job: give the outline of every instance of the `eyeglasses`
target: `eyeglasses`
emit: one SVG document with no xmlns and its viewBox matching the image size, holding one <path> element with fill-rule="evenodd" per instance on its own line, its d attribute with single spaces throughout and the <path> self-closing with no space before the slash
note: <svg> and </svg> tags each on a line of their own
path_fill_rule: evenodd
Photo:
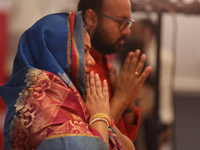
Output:
<svg viewBox="0 0 200 150">
<path fill-rule="evenodd" d="M 128 26 L 129 26 L 129 28 L 133 25 L 131 24 L 135 22 L 133 19 L 123 20 L 118 19 L 110 16 L 97 11 L 93 11 L 96 13 L 102 16 L 113 19 L 114 20 L 120 22 L 118 28 L 121 32 L 122 31 Z"/>
</svg>

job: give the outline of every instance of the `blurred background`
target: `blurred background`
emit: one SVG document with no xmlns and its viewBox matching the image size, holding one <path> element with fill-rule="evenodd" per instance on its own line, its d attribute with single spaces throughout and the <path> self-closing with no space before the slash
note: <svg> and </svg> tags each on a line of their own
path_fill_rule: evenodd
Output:
<svg viewBox="0 0 200 150">
<path fill-rule="evenodd" d="M 132 6 L 132 17 L 136 22 L 131 28 L 132 32 L 131 36 L 126 40 L 123 51 L 118 55 L 113 55 L 108 57 L 111 64 L 115 66 L 119 72 L 124 59 L 129 51 L 134 51 L 138 48 L 147 55 L 147 60 L 146 65 L 151 65 L 153 69 L 149 77 L 145 83 L 138 98 L 137 103 L 141 110 L 142 118 L 141 126 L 135 143 L 137 150 L 200 150 L 200 120 L 198 116 L 200 116 L 200 26 L 200 0 L 131 0 Z M 0 0 L 0 85 L 5 84 L 9 79 L 12 69 L 12 65 L 20 37 L 24 31 L 34 24 L 37 20 L 46 15 L 51 13 L 75 11 L 79 0 L 4 0 Z M 0 96 L 0 150 L 4 149 L 3 144 L 3 129 L 6 110 L 4 103 Z"/>
</svg>

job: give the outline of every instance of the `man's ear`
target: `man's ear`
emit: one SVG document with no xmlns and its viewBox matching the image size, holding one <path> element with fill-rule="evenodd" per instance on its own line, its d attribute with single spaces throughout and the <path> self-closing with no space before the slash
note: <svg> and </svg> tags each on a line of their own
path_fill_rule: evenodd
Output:
<svg viewBox="0 0 200 150">
<path fill-rule="evenodd" d="M 96 13 L 91 9 L 88 9 L 85 13 L 85 18 L 87 23 L 91 28 L 91 26 L 95 26 L 96 25 L 98 21 L 98 17 Z"/>
</svg>

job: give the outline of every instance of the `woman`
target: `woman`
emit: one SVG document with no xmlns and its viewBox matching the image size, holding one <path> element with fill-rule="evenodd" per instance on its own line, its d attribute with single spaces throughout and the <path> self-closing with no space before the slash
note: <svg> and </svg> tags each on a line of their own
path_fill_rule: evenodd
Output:
<svg viewBox="0 0 200 150">
<path fill-rule="evenodd" d="M 85 31 L 83 35 L 83 24 L 80 12 L 75 13 L 64 13 L 48 15 L 37 22 L 23 34 L 20 40 L 17 53 L 14 62 L 12 75 L 10 80 L 0 89 L 0 93 L 6 104 L 7 110 L 4 132 L 5 138 L 5 148 L 10 149 L 90 149 L 117 149 L 122 149 L 122 145 L 126 148 L 135 148 L 130 141 L 118 131 L 116 127 L 110 127 L 110 117 L 106 118 L 110 112 L 109 107 L 107 85 L 105 80 L 102 88 L 98 75 L 94 75 L 92 71 L 89 75 L 89 69 L 95 62 L 88 52 L 91 46 L 89 36 Z M 85 75 L 88 76 L 85 82 Z M 82 98 L 85 97 L 85 102 Z"/>
</svg>

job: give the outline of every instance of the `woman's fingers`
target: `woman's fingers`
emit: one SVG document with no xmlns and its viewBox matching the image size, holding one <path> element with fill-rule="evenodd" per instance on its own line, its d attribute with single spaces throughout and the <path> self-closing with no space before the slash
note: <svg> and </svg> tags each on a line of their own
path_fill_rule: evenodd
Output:
<svg viewBox="0 0 200 150">
<path fill-rule="evenodd" d="M 86 86 L 89 86 L 90 90 L 90 94 L 96 95 L 100 96 L 102 93 L 102 88 L 100 79 L 98 74 L 95 74 L 95 76 L 93 71 L 91 71 L 89 77 L 89 84 L 87 81 Z"/>
<path fill-rule="evenodd" d="M 88 74 L 86 77 L 86 94 L 90 95 L 90 82 L 89 84 L 90 80 L 89 82 L 90 78 Z"/>
<path fill-rule="evenodd" d="M 103 82 L 103 88 L 102 93 L 104 97 L 108 96 L 108 88 L 107 81 L 105 79 Z"/>
<path fill-rule="evenodd" d="M 92 96 L 94 101 L 96 99 L 100 100 L 107 99 L 108 99 L 108 87 L 107 82 L 105 79 L 103 82 L 103 87 L 102 87 L 100 79 L 98 74 L 95 74 L 95 76 L 93 71 L 91 71 L 89 75 L 86 78 L 86 93 L 88 96 Z M 98 97 L 100 98 L 97 98 Z"/>
<path fill-rule="evenodd" d="M 90 77 L 89 81 L 90 85 L 90 94 L 95 94 L 96 92 L 95 82 L 94 77 L 94 71 L 91 71 L 90 73 Z"/>
<path fill-rule="evenodd" d="M 96 92 L 99 97 L 102 93 L 102 88 L 100 79 L 98 74 L 95 74 L 95 78 Z"/>
</svg>

